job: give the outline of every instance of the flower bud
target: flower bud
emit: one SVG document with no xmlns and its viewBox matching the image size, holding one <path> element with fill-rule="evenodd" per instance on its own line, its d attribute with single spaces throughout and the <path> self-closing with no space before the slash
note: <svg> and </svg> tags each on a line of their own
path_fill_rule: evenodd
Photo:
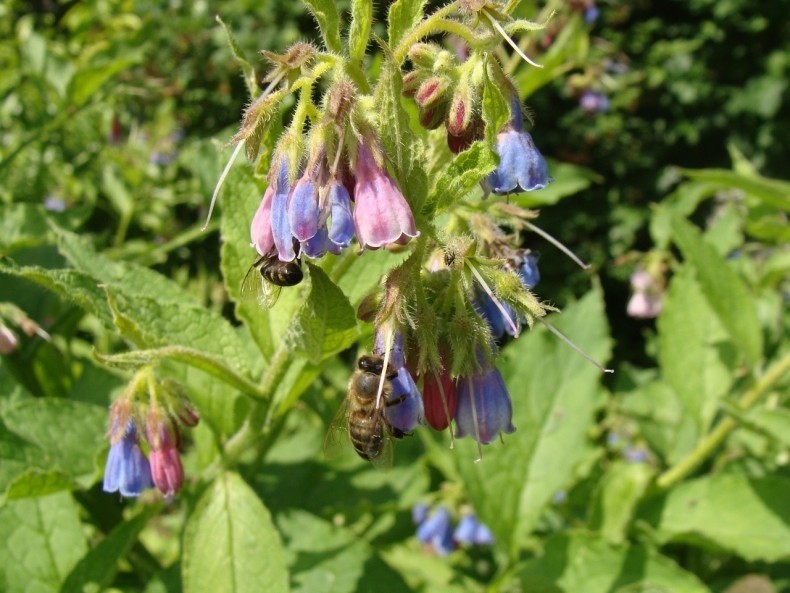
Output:
<svg viewBox="0 0 790 593">
<path fill-rule="evenodd" d="M 412 71 L 405 74 L 402 81 L 402 95 L 408 97 L 413 97 L 420 86 L 427 76 L 424 73 L 419 71 Z"/>
<path fill-rule="evenodd" d="M 0 324 L 0 355 L 7 355 L 12 353 L 18 349 L 18 339 L 15 333 L 9 328 L 4 325 Z"/>
<path fill-rule="evenodd" d="M 437 76 L 431 76 L 421 83 L 414 97 L 415 101 L 419 107 L 425 109 L 439 103 L 445 99 L 447 91 L 450 85 L 448 78 Z"/>
<path fill-rule="evenodd" d="M 184 475 L 179 453 L 177 447 L 177 440 L 171 436 L 171 430 L 177 431 L 176 427 L 168 427 L 162 423 L 159 428 L 156 447 L 151 443 L 150 460 L 151 475 L 154 484 L 165 496 L 170 497 L 179 491 L 183 483 Z"/>
<path fill-rule="evenodd" d="M 437 129 L 444 121 L 447 104 L 443 104 L 438 106 L 423 110 L 420 110 L 419 122 L 422 127 L 429 130 Z"/>
<path fill-rule="evenodd" d="M 461 84 L 453 95 L 447 116 L 446 125 L 448 133 L 457 136 L 462 136 L 469 130 L 472 123 L 474 108 L 473 98 L 467 86 Z"/>
<path fill-rule="evenodd" d="M 421 43 L 416 43 L 409 48 L 408 55 L 409 58 L 416 67 L 431 70 L 437 57 L 442 50 L 441 47 L 433 43 L 429 43 L 419 42 Z"/>
<path fill-rule="evenodd" d="M 451 419 L 455 417 L 457 406 L 457 391 L 456 384 L 446 370 L 437 375 L 431 372 L 425 376 L 423 387 L 423 398 L 426 422 L 433 428 L 440 431 L 448 427 Z"/>
</svg>

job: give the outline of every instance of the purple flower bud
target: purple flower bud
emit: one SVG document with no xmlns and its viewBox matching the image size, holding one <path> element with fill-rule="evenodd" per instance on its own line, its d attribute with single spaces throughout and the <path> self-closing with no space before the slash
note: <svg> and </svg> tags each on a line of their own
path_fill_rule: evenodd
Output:
<svg viewBox="0 0 790 593">
<path fill-rule="evenodd" d="M 272 203 L 275 191 L 273 187 L 269 186 L 265 192 L 251 224 L 251 246 L 254 246 L 259 255 L 265 255 L 269 253 L 274 246 L 274 239 L 272 231 Z"/>
<path fill-rule="evenodd" d="M 295 185 L 287 201 L 288 219 L 292 234 L 298 241 L 303 242 L 312 238 L 318 232 L 320 213 L 318 203 L 318 188 L 312 177 L 312 173 L 305 172 Z"/>
<path fill-rule="evenodd" d="M 283 156 L 279 162 L 275 164 L 276 168 L 271 185 L 274 189 L 271 210 L 271 224 L 274 243 L 278 252 L 278 258 L 282 261 L 292 261 L 296 256 L 294 249 L 292 233 L 287 210 L 288 199 L 291 188 L 289 182 L 287 159 Z"/>
<path fill-rule="evenodd" d="M 154 486 L 149 462 L 140 449 L 137 431 L 132 421 L 129 421 L 121 438 L 111 445 L 105 469 L 103 488 L 104 492 L 114 492 L 119 491 L 122 496 L 129 497 L 139 496 L 143 490 Z"/>
<path fill-rule="evenodd" d="M 419 424 L 423 422 L 424 414 L 422 395 L 408 370 L 403 365 L 397 372 L 397 376 L 391 381 L 392 387 L 391 401 L 400 398 L 404 398 L 401 403 L 385 407 L 384 414 L 387 421 L 392 427 L 406 433 L 411 431 Z"/>
<path fill-rule="evenodd" d="M 0 324 L 0 355 L 7 355 L 13 353 L 18 347 L 18 339 L 15 333 L 9 328 L 4 325 Z"/>
<path fill-rule="evenodd" d="M 184 473 L 175 439 L 171 435 L 171 431 L 163 424 L 159 429 L 159 435 L 156 448 L 152 445 L 150 456 L 150 465 L 153 482 L 156 486 L 165 496 L 170 497 L 179 491 L 183 483 Z"/>
<path fill-rule="evenodd" d="M 329 229 L 329 240 L 335 245 L 340 248 L 344 248 L 349 245 L 354 236 L 354 223 L 351 208 L 350 196 L 348 191 L 345 186 L 336 179 L 333 179 L 330 183 L 328 189 L 328 199 L 331 210 L 331 225 Z"/>
<path fill-rule="evenodd" d="M 460 438 L 469 435 L 480 443 L 487 444 L 493 440 L 499 432 L 510 433 L 514 432 L 515 428 L 512 424 L 512 405 L 510 397 L 501 375 L 496 367 L 492 367 L 470 376 L 460 377 L 458 381 L 458 401 L 456 413 L 456 436 Z"/>
<path fill-rule="evenodd" d="M 371 149 L 364 144 L 359 144 L 354 193 L 356 204 L 354 216 L 357 238 L 362 248 L 375 249 L 391 243 L 406 244 L 410 239 L 418 235 L 411 210 L 403 195 L 389 176 L 377 163 Z"/>
<path fill-rule="evenodd" d="M 513 329 L 503 313 L 497 306 L 492 298 L 482 288 L 476 288 L 475 293 L 474 306 L 479 315 L 487 322 L 491 330 L 492 336 L 496 339 L 502 338 L 506 332 L 510 335 L 514 335 Z M 508 304 L 503 302 L 502 305 L 511 320 L 518 326 L 518 322 L 517 317 L 512 309 Z"/>
<path fill-rule="evenodd" d="M 452 537 L 451 521 L 449 512 L 446 508 L 442 506 L 427 519 L 418 526 L 417 533 L 417 537 L 419 541 L 438 555 L 443 556 L 448 555 L 454 548 L 454 543 Z"/>
<path fill-rule="evenodd" d="M 470 514 L 463 517 L 454 531 L 453 536 L 454 541 L 459 544 L 474 545 L 493 545 L 495 541 L 491 530 L 483 523 L 478 520 L 474 514 Z"/>
</svg>

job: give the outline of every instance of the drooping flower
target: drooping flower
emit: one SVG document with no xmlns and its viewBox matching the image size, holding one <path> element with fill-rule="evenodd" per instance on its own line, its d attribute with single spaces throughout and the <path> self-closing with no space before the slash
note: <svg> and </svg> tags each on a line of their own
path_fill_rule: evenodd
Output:
<svg viewBox="0 0 790 593">
<path fill-rule="evenodd" d="M 405 355 L 403 349 L 403 340 L 401 332 L 395 332 L 393 336 L 389 354 L 389 364 L 392 369 L 397 372 L 397 376 L 391 380 L 392 390 L 390 397 L 390 405 L 384 408 L 384 415 L 390 426 L 400 432 L 407 433 L 423 422 L 424 415 L 423 400 L 418 387 L 406 366 Z M 384 356 L 387 348 L 385 332 L 378 331 L 375 338 L 374 353 L 380 356 Z M 399 399 L 399 403 L 393 403 Z"/>
<path fill-rule="evenodd" d="M 535 145 L 531 135 L 523 129 L 523 119 L 520 103 L 514 97 L 511 120 L 497 136 L 496 150 L 500 158 L 498 168 L 486 178 L 485 185 L 494 193 L 499 195 L 537 190 L 544 188 L 550 183 L 551 179 L 545 159 Z"/>
<path fill-rule="evenodd" d="M 445 507 L 441 506 L 429 517 L 420 524 L 417 530 L 417 538 L 426 548 L 440 556 L 448 555 L 454 548 L 454 544 L 452 536 L 452 531 L 451 520 L 449 512 Z"/>
<path fill-rule="evenodd" d="M 423 503 L 416 503 L 412 508 L 412 518 L 415 525 L 419 525 L 423 523 L 427 518 L 429 509 L 427 504 Z"/>
<path fill-rule="evenodd" d="M 630 281 L 633 293 L 627 305 L 627 314 L 632 317 L 640 319 L 648 319 L 657 317 L 663 309 L 663 297 L 662 292 L 653 276 L 643 269 L 639 269 L 631 275 Z"/>
<path fill-rule="evenodd" d="M 270 173 L 270 183 L 273 188 L 273 193 L 271 209 L 271 227 L 274 244 L 277 250 L 279 261 L 293 261 L 296 256 L 292 232 L 287 209 L 289 195 L 291 191 L 288 168 L 287 158 L 283 156 L 273 162 L 273 175 Z"/>
<path fill-rule="evenodd" d="M 377 162 L 372 150 L 366 143 L 359 143 L 355 172 L 356 182 L 354 190 L 355 203 L 354 220 L 358 241 L 363 249 L 376 249 L 392 243 L 405 244 L 412 238 L 418 236 L 413 215 L 406 200 L 392 179 Z"/>
<path fill-rule="evenodd" d="M 455 419 L 457 427 L 456 436 L 460 438 L 469 435 L 481 444 L 489 444 L 500 432 L 507 433 L 515 432 L 515 428 L 512 424 L 512 403 L 503 379 L 498 369 L 489 366 L 474 374 L 460 377 L 458 381 L 458 401 Z"/>
<path fill-rule="evenodd" d="M 453 532 L 453 539 L 457 544 L 472 545 L 493 545 L 495 541 L 493 534 L 488 526 L 478 520 L 474 514 L 466 514 L 460 521 L 458 525 Z"/>
<path fill-rule="evenodd" d="M 320 211 L 318 201 L 318 191 L 319 187 L 317 179 L 318 172 L 316 167 L 309 167 L 296 183 L 293 188 L 287 202 L 288 219 L 293 237 L 300 242 L 305 242 L 315 236 L 319 228 Z"/>
<path fill-rule="evenodd" d="M 494 300 L 486 291 L 479 287 L 475 289 L 474 308 L 482 318 L 486 320 L 490 328 L 492 336 L 496 339 L 502 338 L 506 332 L 511 336 L 515 334 L 513 324 L 518 330 L 518 322 L 516 314 L 510 306 L 506 303 L 500 301 L 501 310 L 497 305 Z"/>
<path fill-rule="evenodd" d="M 439 374 L 430 373 L 425 376 L 423 384 L 423 398 L 425 417 L 428 424 L 433 428 L 440 431 L 448 427 L 451 419 L 455 417 L 457 406 L 457 392 L 456 383 L 445 369 Z"/>
<path fill-rule="evenodd" d="M 140 448 L 137 430 L 133 422 L 128 421 L 122 435 L 111 443 L 110 449 L 105 469 L 103 488 L 104 492 L 114 492 L 119 491 L 122 496 L 129 497 L 139 496 L 144 489 L 154 487 L 151 472 L 151 468 L 148 461 Z M 120 432 L 117 428 L 113 432 Z"/>
<path fill-rule="evenodd" d="M 540 273 L 537 265 L 540 255 L 536 252 L 528 252 L 523 256 L 521 265 L 519 269 L 519 275 L 525 287 L 530 290 L 536 286 L 540 281 Z"/>
<path fill-rule="evenodd" d="M 154 485 L 166 496 L 170 497 L 179 491 L 183 484 L 184 476 L 183 469 L 177 445 L 177 429 L 174 425 L 169 427 L 164 423 L 160 423 L 157 430 L 158 434 L 148 440 L 151 442 L 150 461 L 151 474 Z"/>
<path fill-rule="evenodd" d="M 354 222 L 351 210 L 351 202 L 349 192 L 345 185 L 336 178 L 332 178 L 328 186 L 328 200 L 330 208 L 331 224 L 329 229 L 328 238 L 333 244 L 339 248 L 344 248 L 349 245 L 354 236 Z"/>
<path fill-rule="evenodd" d="M 274 196 L 274 187 L 270 185 L 266 190 L 259 206 L 253 218 L 251 225 L 251 246 L 255 248 L 259 255 L 263 256 L 268 254 L 274 246 L 274 238 L 272 230 L 272 203 Z"/>
</svg>

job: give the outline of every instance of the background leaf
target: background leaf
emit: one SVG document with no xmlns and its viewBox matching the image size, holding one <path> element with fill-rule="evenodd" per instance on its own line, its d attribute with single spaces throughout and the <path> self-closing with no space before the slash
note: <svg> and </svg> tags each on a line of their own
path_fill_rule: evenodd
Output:
<svg viewBox="0 0 790 593">
<path fill-rule="evenodd" d="M 288 591 L 288 577 L 279 535 L 273 525 L 268 511 L 261 501 L 237 473 L 224 473 L 215 480 L 202 497 L 189 518 L 184 533 L 183 574 L 184 592 L 189 593 L 228 591 L 236 593 L 266 591 L 276 593 Z"/>
<path fill-rule="evenodd" d="M 330 0 L 304 0 L 304 4 L 306 5 L 317 22 L 319 26 L 323 40 L 328 50 L 335 53 L 341 53 L 342 49 L 340 34 L 340 17 L 336 3 Z"/>
<path fill-rule="evenodd" d="M 354 62 L 362 62 L 366 52 L 366 48 L 369 40 L 373 14 L 373 9 L 372 0 L 352 0 L 351 11 L 352 18 L 349 30 L 349 39 L 348 43 L 350 59 Z"/>
</svg>

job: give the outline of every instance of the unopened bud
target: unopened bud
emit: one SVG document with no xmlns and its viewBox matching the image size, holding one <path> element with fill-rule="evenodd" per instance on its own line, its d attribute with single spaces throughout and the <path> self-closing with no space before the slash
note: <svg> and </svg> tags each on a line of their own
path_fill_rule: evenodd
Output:
<svg viewBox="0 0 790 593">
<path fill-rule="evenodd" d="M 453 96 L 448 112 L 446 126 L 449 134 L 456 136 L 463 136 L 470 128 L 472 122 L 474 109 L 472 98 L 467 87 L 460 86 L 456 91 Z"/>
<path fill-rule="evenodd" d="M 357 308 L 357 318 L 364 322 L 369 323 L 373 322 L 380 307 L 381 301 L 381 296 L 377 291 L 364 297 Z"/>
<path fill-rule="evenodd" d="M 410 71 L 403 76 L 402 85 L 402 94 L 407 97 L 413 97 L 425 78 L 425 73 L 418 71 Z"/>
<path fill-rule="evenodd" d="M 422 110 L 421 109 L 419 120 L 422 127 L 430 130 L 438 128 L 444 121 L 447 104 L 442 105 Z"/>
<path fill-rule="evenodd" d="M 441 46 L 431 43 L 416 43 L 409 48 L 408 56 L 415 66 L 416 67 L 432 70 L 434 62 L 439 54 L 442 50 Z"/>
<path fill-rule="evenodd" d="M 423 109 L 433 106 L 439 103 L 444 99 L 449 86 L 449 82 L 447 78 L 436 76 L 431 76 L 420 84 L 414 97 L 416 103 Z"/>
<path fill-rule="evenodd" d="M 346 80 L 342 80 L 335 85 L 329 92 L 329 99 L 327 108 L 328 112 L 336 122 L 342 122 L 346 120 L 351 107 L 355 101 L 356 91 L 353 85 Z"/>
</svg>

